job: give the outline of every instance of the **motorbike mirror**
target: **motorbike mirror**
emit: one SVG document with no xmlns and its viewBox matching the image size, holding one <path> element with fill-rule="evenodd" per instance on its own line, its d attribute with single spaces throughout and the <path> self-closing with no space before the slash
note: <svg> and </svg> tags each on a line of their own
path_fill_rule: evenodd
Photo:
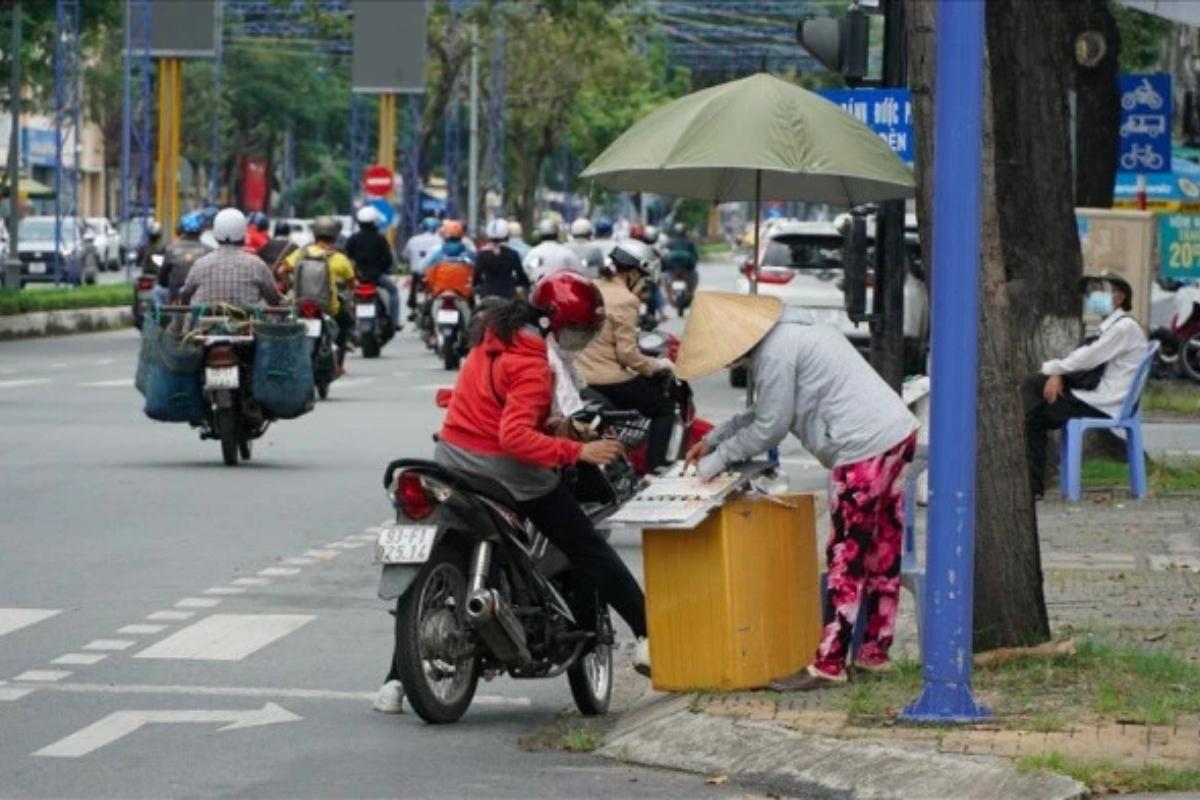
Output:
<svg viewBox="0 0 1200 800">
<path fill-rule="evenodd" d="M 843 246 L 843 289 L 845 309 L 851 320 L 866 313 L 867 253 L 866 221 L 862 215 L 854 214 L 850 223 L 846 229 Z"/>
</svg>

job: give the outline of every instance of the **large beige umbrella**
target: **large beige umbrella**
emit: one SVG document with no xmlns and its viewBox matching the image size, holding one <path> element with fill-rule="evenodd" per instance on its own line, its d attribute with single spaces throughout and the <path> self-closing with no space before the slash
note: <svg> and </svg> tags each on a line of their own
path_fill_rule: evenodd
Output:
<svg viewBox="0 0 1200 800">
<path fill-rule="evenodd" d="M 767 74 L 759 74 L 684 96 L 652 112 L 629 128 L 581 173 L 610 190 L 664 194 L 721 202 L 754 200 L 758 210 L 763 200 L 801 200 L 847 207 L 915 196 L 913 173 L 876 133 L 844 110 L 816 94 Z M 758 256 L 758 224 L 755 220 L 755 260 Z"/>
</svg>

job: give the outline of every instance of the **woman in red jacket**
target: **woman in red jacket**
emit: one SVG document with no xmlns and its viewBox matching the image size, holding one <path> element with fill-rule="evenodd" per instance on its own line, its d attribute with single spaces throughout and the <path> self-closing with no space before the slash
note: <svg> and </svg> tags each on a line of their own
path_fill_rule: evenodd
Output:
<svg viewBox="0 0 1200 800">
<path fill-rule="evenodd" d="M 528 301 L 518 299 L 489 311 L 482 343 L 473 349 L 460 374 L 440 435 L 435 458 L 442 466 L 486 476 L 503 484 L 517 501 L 517 509 L 566 555 L 574 570 L 627 622 L 637 639 L 634 669 L 649 675 L 644 596 L 639 584 L 614 550 L 597 531 L 568 488 L 561 481 L 561 468 L 581 462 L 604 466 L 621 454 L 622 446 L 611 439 L 582 443 L 545 433 L 549 419 L 567 415 L 558 410 L 548 349 L 553 347 L 567 364 L 592 340 L 604 321 L 603 298 L 589 279 L 566 271 L 552 274 L 537 284 Z"/>
</svg>

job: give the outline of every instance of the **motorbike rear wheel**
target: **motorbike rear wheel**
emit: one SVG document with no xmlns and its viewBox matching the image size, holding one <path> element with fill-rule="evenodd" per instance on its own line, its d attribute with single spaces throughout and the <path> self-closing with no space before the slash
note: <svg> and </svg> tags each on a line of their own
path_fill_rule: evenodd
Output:
<svg viewBox="0 0 1200 800">
<path fill-rule="evenodd" d="M 475 695 L 480 669 L 479 661 L 473 653 L 464 617 L 467 583 L 464 557 L 453 549 L 441 547 L 435 550 L 405 594 L 397 601 L 396 624 L 396 666 L 406 695 L 414 711 L 428 724 L 444 724 L 457 721 L 465 714 Z"/>
<path fill-rule="evenodd" d="M 238 422 L 234 408 L 218 408 L 215 413 L 215 424 L 216 432 L 220 441 L 224 465 L 231 466 L 236 466 L 238 462 L 239 439 Z"/>
<path fill-rule="evenodd" d="M 316 388 L 319 399 L 324 400 L 328 399 L 329 389 L 329 381 L 320 381 L 316 383 Z"/>
<path fill-rule="evenodd" d="M 611 640 L 611 623 L 606 609 L 600 616 L 597 641 L 585 655 L 574 665 L 568 669 L 567 674 L 572 695 L 578 710 L 584 716 L 599 716 L 607 713 L 610 705 L 612 689 L 613 662 Z"/>
<path fill-rule="evenodd" d="M 444 366 L 447 371 L 453 371 L 459 369 L 460 357 L 456 347 L 456 338 L 446 338 L 443 343 L 442 348 L 443 350 L 442 355 Z"/>
<path fill-rule="evenodd" d="M 364 358 L 377 358 L 380 354 L 381 347 L 373 329 L 362 333 L 361 338 L 362 353 Z"/>
</svg>

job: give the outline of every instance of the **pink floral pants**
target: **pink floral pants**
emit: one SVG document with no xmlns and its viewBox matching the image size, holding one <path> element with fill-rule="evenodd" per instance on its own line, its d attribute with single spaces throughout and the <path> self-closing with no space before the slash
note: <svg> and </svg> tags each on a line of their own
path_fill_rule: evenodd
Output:
<svg viewBox="0 0 1200 800">
<path fill-rule="evenodd" d="M 830 499 L 831 530 L 826 550 L 828 575 L 828 604 L 833 606 L 832 621 L 825 627 L 815 663 L 816 668 L 829 675 L 841 675 L 846 669 L 854 625 L 862 602 L 868 603 L 867 627 L 857 661 L 868 665 L 886 662 L 893 639 L 900 585 L 906 469 L 913 459 L 916 443 L 916 432 L 881 454 L 859 462 L 835 468 L 832 473 L 832 489 Z"/>
</svg>

